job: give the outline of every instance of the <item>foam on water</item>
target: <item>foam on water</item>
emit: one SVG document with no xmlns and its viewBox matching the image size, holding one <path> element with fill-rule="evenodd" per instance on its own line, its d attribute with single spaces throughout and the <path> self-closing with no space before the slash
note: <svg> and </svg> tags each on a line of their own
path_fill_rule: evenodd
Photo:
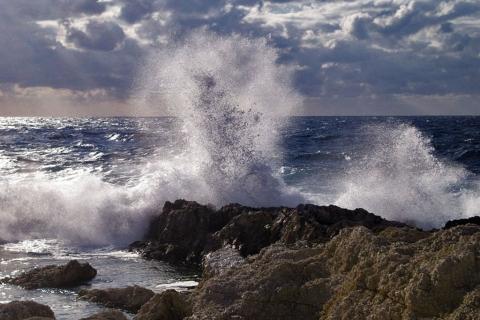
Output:
<svg viewBox="0 0 480 320">
<path fill-rule="evenodd" d="M 153 54 L 141 79 L 138 97 L 149 104 L 181 119 L 183 123 L 178 132 L 172 132 L 180 137 L 176 152 L 150 159 L 142 169 L 141 179 L 134 184 L 118 185 L 104 181 L 100 175 L 80 170 L 70 170 L 66 176 L 54 176 L 35 171 L 25 176 L 8 176 L 0 181 L 0 237 L 10 241 L 39 238 L 60 239 L 72 244 L 89 245 L 126 244 L 142 236 L 149 218 L 165 201 L 183 198 L 218 205 L 234 202 L 257 206 L 272 205 L 295 205 L 303 200 L 302 196 L 286 186 L 276 174 L 273 164 L 278 154 L 278 131 L 283 125 L 281 118 L 290 114 L 302 102 L 291 86 L 292 69 L 278 65 L 276 52 L 262 40 L 251 40 L 236 36 L 225 38 L 200 32 L 171 47 Z M 102 153 L 91 153 L 91 161 L 98 160 Z"/>
</svg>

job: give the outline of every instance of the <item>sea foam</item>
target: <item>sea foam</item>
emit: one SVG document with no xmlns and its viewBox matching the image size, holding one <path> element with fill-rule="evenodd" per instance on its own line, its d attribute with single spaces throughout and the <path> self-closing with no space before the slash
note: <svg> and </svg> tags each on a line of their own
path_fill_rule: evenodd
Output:
<svg viewBox="0 0 480 320">
<path fill-rule="evenodd" d="M 107 182 L 98 174 L 76 170 L 63 177 L 55 177 L 39 172 L 20 178 L 5 177 L 0 183 L 0 237 L 10 241 L 37 238 L 57 238 L 78 245 L 124 245 L 142 236 L 151 215 L 158 211 L 164 201 L 182 198 L 217 205 L 235 202 L 253 206 L 280 205 L 295 205 L 304 200 L 302 195 L 284 184 L 273 167 L 281 153 L 278 146 L 279 132 L 286 116 L 301 105 L 301 98 L 292 88 L 293 69 L 276 63 L 277 53 L 263 40 L 253 40 L 237 36 L 223 37 L 197 31 L 182 41 L 152 54 L 139 78 L 135 103 L 148 105 L 162 113 L 178 117 L 181 123 L 177 131 L 170 133 L 178 136 L 177 151 L 171 154 L 158 153 L 143 164 L 141 178 L 135 184 L 119 185 Z"/>
</svg>

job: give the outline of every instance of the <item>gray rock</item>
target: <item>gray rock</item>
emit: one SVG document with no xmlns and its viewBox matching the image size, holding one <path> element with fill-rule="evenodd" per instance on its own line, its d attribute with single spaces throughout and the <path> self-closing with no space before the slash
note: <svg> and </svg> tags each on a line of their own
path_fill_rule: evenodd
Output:
<svg viewBox="0 0 480 320">
<path fill-rule="evenodd" d="M 37 303 L 33 301 L 14 301 L 4 304 L 0 304 L 0 320 L 22 320 L 31 318 L 40 319 L 38 318 L 51 320 L 55 318 L 53 311 L 48 306 Z"/>
<path fill-rule="evenodd" d="M 78 286 L 89 281 L 95 277 L 97 272 L 89 263 L 80 263 L 76 260 L 72 260 L 65 265 L 61 266 L 52 265 L 31 270 L 23 273 L 16 277 L 3 279 L 1 282 L 20 286 L 26 289 L 49 288 L 65 288 Z"/>
<path fill-rule="evenodd" d="M 466 225 L 435 232 L 424 232 L 410 228 L 387 228 L 379 232 L 360 226 L 343 229 L 328 242 L 305 248 L 288 246 L 279 242 L 261 250 L 259 254 L 248 258 L 246 263 L 223 273 L 218 273 L 200 283 L 192 295 L 193 306 L 191 320 L 225 320 L 229 319 L 284 320 L 296 319 L 313 320 L 354 319 L 389 319 L 393 320 L 416 319 L 456 320 L 465 319 L 480 319 L 480 226 Z"/>
<path fill-rule="evenodd" d="M 224 247 L 224 248 L 211 252 L 204 256 L 202 265 L 203 273 L 203 280 L 217 275 L 223 274 L 233 268 L 237 268 L 242 266 L 245 262 L 245 258 L 241 256 L 239 251 L 231 247 Z"/>
<path fill-rule="evenodd" d="M 107 310 L 102 312 L 101 312 L 85 318 L 79 319 L 82 320 L 128 320 L 128 318 L 121 312 L 117 310 Z"/>
<path fill-rule="evenodd" d="M 88 290 L 81 290 L 79 293 L 79 298 L 88 301 L 98 303 L 110 308 L 119 308 L 130 312 L 135 313 L 147 302 L 154 296 L 154 292 L 148 289 L 137 286 L 130 286 L 125 288 L 92 289 Z"/>
<path fill-rule="evenodd" d="M 154 295 L 150 301 L 143 305 L 133 320 L 181 320 L 191 315 L 191 305 L 188 297 L 186 293 L 181 293 L 174 290 L 168 290 L 158 294 Z"/>
<path fill-rule="evenodd" d="M 388 227 L 407 227 L 404 224 L 383 219 L 362 209 L 348 210 L 333 206 L 300 205 L 295 208 L 254 208 L 242 206 L 238 204 L 231 204 L 216 210 L 214 208 L 183 200 L 178 200 L 173 203 L 166 202 L 162 211 L 151 223 L 149 231 L 145 239 L 131 244 L 130 248 L 143 254 L 147 258 L 163 260 L 173 263 L 194 264 L 199 265 L 206 254 L 226 246 L 231 246 L 237 249 L 244 257 L 256 254 L 263 248 L 277 242 L 291 244 L 301 241 L 305 241 L 310 244 L 319 243 L 328 241 L 342 229 L 348 227 L 361 225 L 378 232 Z"/>
</svg>

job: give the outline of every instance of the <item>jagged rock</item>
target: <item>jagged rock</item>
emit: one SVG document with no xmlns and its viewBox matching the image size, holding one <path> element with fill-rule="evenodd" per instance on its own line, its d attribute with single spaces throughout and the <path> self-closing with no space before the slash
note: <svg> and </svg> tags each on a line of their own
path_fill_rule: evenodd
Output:
<svg viewBox="0 0 480 320">
<path fill-rule="evenodd" d="M 216 251 L 208 253 L 204 258 L 202 263 L 203 277 L 205 279 L 217 275 L 224 273 L 233 268 L 242 266 L 245 262 L 245 258 L 241 256 L 239 251 L 233 248 L 229 247 L 225 247 Z"/>
<path fill-rule="evenodd" d="M 101 304 L 110 308 L 119 308 L 135 314 L 140 309 L 142 305 L 149 301 L 154 296 L 154 292 L 148 289 L 137 286 L 130 286 L 125 288 L 94 289 L 86 290 L 81 290 L 78 295 L 80 299 Z"/>
<path fill-rule="evenodd" d="M 142 252 L 145 257 L 155 259 L 164 260 L 173 263 L 178 263 L 199 264 L 202 259 L 204 249 L 207 244 L 210 235 L 220 229 L 235 215 L 239 213 L 238 206 L 232 205 L 218 211 L 208 206 L 201 205 L 195 202 L 191 202 L 183 200 L 178 200 L 173 203 L 166 202 L 160 215 L 153 220 L 151 224 L 145 241 L 140 241 L 132 244 L 129 248 Z"/>
<path fill-rule="evenodd" d="M 102 312 L 101 312 L 85 318 L 79 319 L 82 320 L 128 320 L 128 318 L 121 312 L 117 310 L 107 310 Z"/>
<path fill-rule="evenodd" d="M 362 226 L 342 229 L 329 241 L 309 247 L 291 247 L 279 242 L 261 250 L 258 255 L 249 257 L 243 265 L 205 279 L 193 294 L 193 315 L 187 319 L 279 319 L 321 319 L 389 319 L 393 320 L 416 319 L 446 319 L 450 320 L 477 319 L 480 312 L 480 226 L 466 225 L 435 232 L 425 232 L 409 228 L 385 228 L 379 233 Z"/>
<path fill-rule="evenodd" d="M 48 306 L 37 303 L 33 301 L 14 301 L 4 304 L 0 304 L 0 320 L 20 320 L 36 318 L 48 319 L 50 320 L 55 319 L 54 313 Z"/>
<path fill-rule="evenodd" d="M 134 320 L 181 320 L 191 315 L 191 305 L 186 293 L 181 293 L 174 290 L 168 290 L 154 296 L 145 304 L 144 304 L 135 317 Z"/>
<path fill-rule="evenodd" d="M 480 216 L 475 216 L 473 217 L 467 218 L 465 219 L 451 220 L 446 223 L 444 227 L 444 229 L 448 229 L 453 227 L 461 225 L 470 224 L 480 225 Z"/>
<path fill-rule="evenodd" d="M 2 282 L 20 286 L 26 289 L 49 288 L 64 288 L 77 286 L 89 281 L 95 277 L 97 272 L 89 263 L 81 263 L 76 260 L 72 260 L 65 265 L 61 266 L 52 265 L 33 269 L 13 278 L 6 278 L 2 280 Z"/>
<path fill-rule="evenodd" d="M 145 257 L 163 260 L 175 263 L 200 264 L 204 255 L 226 246 L 231 246 L 239 250 L 244 257 L 258 253 L 261 249 L 278 241 L 282 243 L 291 244 L 300 241 L 305 241 L 310 244 L 327 241 L 345 227 L 361 225 L 376 231 L 380 231 L 388 227 L 405 227 L 404 224 L 385 220 L 362 209 L 350 210 L 343 209 L 333 206 L 300 205 L 295 208 L 252 208 L 234 204 L 225 206 L 218 210 L 192 202 L 178 200 L 174 203 L 166 202 L 161 214 L 153 220 L 145 241 L 140 241 L 132 244 L 130 249 L 140 251 Z"/>
</svg>

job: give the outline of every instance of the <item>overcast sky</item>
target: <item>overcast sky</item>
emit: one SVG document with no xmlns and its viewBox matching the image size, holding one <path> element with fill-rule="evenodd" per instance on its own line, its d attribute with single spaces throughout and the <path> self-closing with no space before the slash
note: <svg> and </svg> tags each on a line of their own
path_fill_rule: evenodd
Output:
<svg viewBox="0 0 480 320">
<path fill-rule="evenodd" d="M 340 115 L 388 114 L 480 114 L 480 0 L 374 0 L 326 1 L 182 0 L 0 0 L 0 115 L 135 115 L 138 110 L 131 105 L 135 79 L 147 53 L 178 39 L 194 29 L 203 28 L 225 35 L 236 33 L 251 37 L 265 37 L 281 52 L 278 63 L 296 66 L 295 85 L 305 97 L 305 107 L 297 114 Z"/>
</svg>

